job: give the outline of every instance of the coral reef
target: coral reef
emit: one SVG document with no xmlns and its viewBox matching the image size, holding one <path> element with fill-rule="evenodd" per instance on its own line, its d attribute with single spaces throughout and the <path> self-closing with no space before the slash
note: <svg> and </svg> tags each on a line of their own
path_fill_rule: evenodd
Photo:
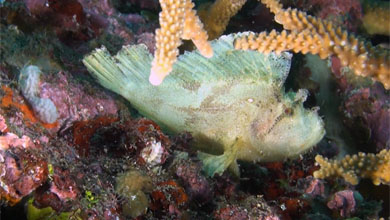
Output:
<svg viewBox="0 0 390 220">
<path fill-rule="evenodd" d="M 119 108 L 113 99 L 106 94 L 89 94 L 89 90 L 91 90 L 91 86 L 87 84 L 80 85 L 73 81 L 68 81 L 69 73 L 60 72 L 55 76 L 41 75 L 39 82 L 37 77 L 30 77 L 33 75 L 28 75 L 29 82 L 20 77 L 19 88 L 20 86 L 26 100 L 32 100 L 32 105 L 27 105 L 17 92 L 16 94 L 9 88 L 3 87 L 7 94 L 1 99 L 0 106 L 4 108 L 15 108 L 22 112 L 24 122 L 33 125 L 41 123 L 46 128 L 51 129 L 52 132 L 56 132 L 61 129 L 64 130 L 70 127 L 73 122 L 80 120 L 86 120 L 94 118 L 98 115 L 107 116 L 117 114 Z M 52 103 L 48 106 L 50 111 L 46 108 L 39 108 L 43 105 L 36 105 L 43 102 L 46 103 Z M 53 121 L 41 120 L 49 116 L 49 118 L 56 118 L 56 123 L 44 123 Z M 25 87 L 26 81 L 30 87 Z M 35 114 L 38 110 L 42 114 Z M 33 86 L 34 91 L 30 91 Z"/>
<path fill-rule="evenodd" d="M 75 181 L 71 176 L 69 170 L 63 170 L 59 167 L 55 167 L 50 174 L 50 178 L 52 179 L 51 187 L 50 188 L 50 192 L 55 194 L 59 199 L 64 201 L 68 201 L 76 199 L 79 194 L 79 190 L 78 189 Z"/>
<path fill-rule="evenodd" d="M 158 0 L 0 0 L 0 219 L 20 219 L 39 220 L 62 219 L 114 220 L 125 219 L 326 219 L 387 219 L 390 215 L 388 164 L 366 155 L 389 150 L 390 126 L 389 93 L 380 82 L 374 82 L 368 77 L 359 77 L 335 54 L 325 60 L 311 54 L 294 54 L 293 58 L 287 53 L 262 55 L 255 51 L 234 50 L 233 37 L 247 37 L 249 33 L 233 34 L 210 43 L 214 57 L 206 58 L 197 51 L 190 52 L 192 41 L 183 40 L 199 33 L 184 26 L 202 26 L 195 14 L 195 8 L 209 36 L 248 31 L 283 30 L 265 5 L 253 0 L 187 0 L 162 2 L 187 2 L 185 10 L 190 19 L 182 19 L 183 27 L 179 40 L 184 41 L 178 52 L 171 72 L 160 86 L 151 86 L 148 79 L 155 50 L 155 31 L 159 26 L 159 12 L 161 8 Z M 341 27 L 348 31 L 348 36 L 365 36 L 359 42 L 369 41 L 386 51 L 388 47 L 388 38 L 384 32 L 370 32 L 367 24 L 380 30 L 388 30 L 388 16 L 377 17 L 389 7 L 373 0 L 316 0 L 282 1 L 285 8 L 290 7 L 322 19 L 298 17 L 294 17 L 292 9 L 281 9 L 279 2 L 267 0 L 272 5 L 277 21 L 292 18 L 291 26 L 301 21 L 332 23 L 332 27 Z M 106 59 L 115 64 L 107 67 L 107 73 L 134 74 L 129 78 L 111 81 L 122 82 L 112 89 L 119 93 L 129 95 L 125 99 L 99 86 L 80 60 L 94 49 L 103 46 L 113 55 L 125 45 L 116 57 Z M 291 147 L 298 132 L 305 128 L 304 135 L 313 134 L 299 109 L 303 109 L 303 113 L 311 112 L 319 118 L 326 134 L 318 144 L 303 154 Z M 323 160 L 356 175 L 354 186 L 338 176 L 337 172 L 325 180 L 314 178 L 319 172 L 325 172 L 313 158 L 318 154 L 333 160 Z M 32 103 L 27 100 L 32 97 L 51 100 L 57 111 L 57 120 L 50 124 L 42 121 Z M 195 132 L 184 132 L 196 122 L 193 112 L 199 105 L 208 114 L 200 120 L 206 124 L 200 129 L 204 134 L 215 133 L 216 138 L 209 142 Z M 272 144 L 266 141 L 257 148 L 248 148 L 235 131 L 246 122 L 250 124 L 240 133 L 256 139 L 262 135 L 271 140 L 283 140 Z M 239 160 L 229 167 L 231 172 L 218 172 L 211 177 L 212 171 L 225 166 L 231 159 L 243 158 L 243 151 L 261 161 L 257 162 L 250 159 Z M 264 154 L 278 149 L 283 156 L 279 161 L 265 163 L 266 158 L 277 159 L 273 154 L 258 156 L 258 148 Z M 234 106 L 238 109 L 263 109 L 259 113 L 250 111 L 233 115 L 225 113 Z M 165 126 L 162 120 L 176 120 L 184 123 L 180 128 Z M 346 154 L 354 154 L 359 151 L 364 152 L 366 156 L 352 156 L 341 165 L 340 159 Z M 138 111 L 141 104 L 150 108 L 150 112 Z M 294 121 L 302 118 L 302 124 L 287 124 L 290 119 Z M 177 113 L 178 109 L 189 115 L 185 120 Z M 165 99 L 159 99 L 165 93 L 160 91 L 171 91 Z M 168 112 L 160 117 L 154 116 L 155 112 Z M 382 183 L 376 187 L 369 178 Z M 284 159 L 290 149 L 292 159 Z M 94 64 L 100 66 L 107 64 L 106 60 Z M 250 88 L 259 89 L 258 93 L 249 92 Z M 205 31 L 200 36 L 207 42 Z M 139 104 L 129 96 L 139 98 Z M 286 16 L 277 12 L 289 11 Z M 363 161 L 363 168 L 359 168 L 359 161 Z"/>
<path fill-rule="evenodd" d="M 321 169 L 312 173 L 315 178 L 341 177 L 351 184 L 354 185 L 358 184 L 360 178 L 368 178 L 372 179 L 373 184 L 377 185 L 382 184 L 390 184 L 390 150 L 383 150 L 376 155 L 369 153 L 370 154 L 360 153 L 352 156 L 348 155 L 340 161 L 334 160 L 329 160 L 319 155 L 315 158 L 316 162 L 321 165 Z"/>
<path fill-rule="evenodd" d="M 325 188 L 324 181 L 323 181 L 319 179 L 312 179 L 305 190 L 305 194 L 306 193 L 314 197 L 318 196 L 323 197 L 324 197 L 325 193 Z"/>
<path fill-rule="evenodd" d="M 222 208 L 217 211 L 214 216 L 215 218 L 216 219 L 221 220 L 226 219 L 230 220 L 239 219 L 247 219 L 249 218 L 248 214 L 248 210 L 235 206 L 227 206 L 229 207 Z"/>
<path fill-rule="evenodd" d="M 45 220 L 54 219 L 58 220 L 67 219 L 73 218 L 71 219 L 81 220 L 81 218 L 76 214 L 79 214 L 79 211 L 74 212 L 76 213 L 70 212 L 65 212 L 57 213 L 50 207 L 42 208 L 40 209 L 35 207 L 33 203 L 34 202 L 31 198 L 27 203 L 26 210 L 27 208 L 27 219 L 30 220 Z"/>
<path fill-rule="evenodd" d="M 145 213 L 146 213 L 148 206 L 149 202 L 148 198 L 144 192 L 151 192 L 153 185 L 152 185 L 150 177 L 146 176 L 145 174 L 141 174 L 138 170 L 130 170 L 123 174 L 119 175 L 116 179 L 117 184 L 116 186 L 116 190 L 119 194 L 128 200 L 122 205 L 122 211 L 124 215 L 130 217 L 135 218 Z"/>
<path fill-rule="evenodd" d="M 367 152 L 379 152 L 383 149 L 390 149 L 390 125 L 390 106 L 388 102 L 390 99 L 390 95 L 386 93 L 382 86 L 378 84 L 375 84 L 367 87 L 352 89 L 348 89 L 344 91 L 344 95 L 343 106 L 345 118 L 344 121 L 345 125 L 350 128 L 356 140 L 360 140 L 357 144 L 357 149 L 364 150 Z"/>
<path fill-rule="evenodd" d="M 176 169 L 176 174 L 183 183 L 189 196 L 191 201 L 195 201 L 202 204 L 207 203 L 212 199 L 213 193 L 211 190 L 211 187 L 205 176 L 201 175 L 201 165 L 191 162 L 187 162 L 181 161 Z"/>
<path fill-rule="evenodd" d="M 331 20 L 335 25 L 344 27 L 350 31 L 356 32 L 358 28 L 361 24 L 361 20 L 363 17 L 363 11 L 361 1 L 357 0 L 310 0 L 304 2 L 302 7 L 308 11 L 311 10 L 316 17 L 323 19 Z"/>
<path fill-rule="evenodd" d="M 7 126 L 5 122 L 5 118 L 1 115 L 0 116 L 0 133 L 2 133 L 6 132 L 8 127 Z"/>
<path fill-rule="evenodd" d="M 350 215 L 356 211 L 356 202 L 354 196 L 354 192 L 351 190 L 344 190 L 338 192 L 333 195 L 333 199 L 327 203 L 327 206 L 331 209 L 341 210 L 340 211 L 340 216 L 345 217 L 352 216 Z"/>
<path fill-rule="evenodd" d="M 355 18 L 361 19 L 362 15 L 362 10 L 360 2 L 355 0 L 345 0 L 347 1 L 339 0 L 312 0 L 307 3 L 313 7 L 318 7 L 319 10 L 316 15 L 322 19 L 326 19 L 330 17 L 331 16 L 344 15 L 348 13 L 354 12 L 357 13 Z"/>
<path fill-rule="evenodd" d="M 152 203 L 150 208 L 158 213 L 160 209 L 163 213 L 165 209 L 171 216 L 175 216 L 180 219 L 185 213 L 185 208 L 188 207 L 188 196 L 185 191 L 184 188 L 179 185 L 176 181 L 172 180 L 167 181 L 159 182 L 156 187 L 151 193 Z"/>
<path fill-rule="evenodd" d="M 56 1 L 52 0 L 47 1 L 37 0 L 25 0 L 26 7 L 29 12 L 36 20 L 40 21 L 44 21 L 47 26 L 52 26 L 56 29 L 56 33 L 60 39 L 65 40 L 68 36 L 72 35 L 72 40 L 77 41 L 82 41 L 91 39 L 95 37 L 101 33 L 102 27 L 98 25 L 98 23 L 93 16 L 88 16 L 83 9 L 83 8 L 79 1 L 75 0 Z"/>
<path fill-rule="evenodd" d="M 8 132 L 0 137 L 0 200 L 6 200 L 10 205 L 14 205 L 17 203 L 25 196 L 29 194 L 44 183 L 48 176 L 48 169 L 46 160 L 38 154 L 39 146 L 35 145 L 29 137 L 25 136 L 21 138 L 14 134 Z"/>
<path fill-rule="evenodd" d="M 19 113 L 15 118 L 11 120 L 15 126 L 20 126 L 24 124 L 29 125 L 33 125 L 39 123 L 39 119 L 36 118 L 34 113 L 30 108 L 28 105 L 23 102 L 23 98 L 19 95 L 17 93 L 15 94 L 11 88 L 4 86 L 1 88 L 4 90 L 5 94 L 1 99 L 0 106 L 5 109 L 17 109 Z M 51 128 L 54 126 L 52 125 L 57 126 L 56 122 L 55 124 L 42 124 L 42 125 L 47 128 Z"/>
<path fill-rule="evenodd" d="M 76 80 L 70 80 L 69 73 L 61 71 L 54 76 L 45 76 L 44 81 L 40 84 L 39 89 L 40 96 L 43 98 L 50 98 L 57 108 L 58 114 L 58 125 L 55 130 L 68 128 L 74 121 L 84 121 L 92 119 L 98 116 L 115 116 L 119 110 L 119 107 L 112 97 L 107 94 L 102 93 L 98 94 L 91 93 L 92 87 L 89 83 L 78 84 Z"/>
</svg>

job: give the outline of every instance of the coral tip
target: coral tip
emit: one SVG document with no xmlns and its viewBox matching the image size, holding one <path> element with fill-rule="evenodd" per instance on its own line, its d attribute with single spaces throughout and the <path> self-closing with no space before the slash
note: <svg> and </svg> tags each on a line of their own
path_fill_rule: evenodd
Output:
<svg viewBox="0 0 390 220">
<path fill-rule="evenodd" d="M 161 74 L 161 73 L 156 71 L 152 69 L 151 73 L 149 77 L 149 81 L 152 85 L 156 86 L 160 85 L 165 77 L 166 74 Z"/>
</svg>

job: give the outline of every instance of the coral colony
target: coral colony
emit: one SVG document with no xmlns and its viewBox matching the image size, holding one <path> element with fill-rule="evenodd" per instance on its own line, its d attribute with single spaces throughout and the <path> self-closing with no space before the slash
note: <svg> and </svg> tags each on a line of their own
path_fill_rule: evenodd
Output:
<svg viewBox="0 0 390 220">
<path fill-rule="evenodd" d="M 97 1 L 79 0 L 6 0 L 0 3 L 0 219 L 57 220 L 64 219 L 112 220 L 127 219 L 214 219 L 221 220 L 266 219 L 270 220 L 313 219 L 388 219 L 390 215 L 390 40 L 390 4 L 386 0 L 312 0 L 298 1 L 276 0 L 110 0 Z"/>
</svg>

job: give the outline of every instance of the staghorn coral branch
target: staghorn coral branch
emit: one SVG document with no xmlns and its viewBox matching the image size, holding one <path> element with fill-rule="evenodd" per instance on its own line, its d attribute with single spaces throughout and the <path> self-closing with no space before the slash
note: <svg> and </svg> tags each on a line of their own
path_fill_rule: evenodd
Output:
<svg viewBox="0 0 390 220">
<path fill-rule="evenodd" d="M 178 48 L 181 44 L 181 39 L 185 39 L 192 40 L 195 45 L 202 55 L 209 58 L 213 56 L 213 52 L 207 38 L 214 39 L 220 36 L 225 29 L 231 17 L 235 15 L 241 8 L 245 4 L 246 0 L 218 0 L 209 7 L 199 11 L 199 15 L 205 23 L 205 31 L 202 23 L 194 10 L 194 4 L 189 0 L 160 0 L 162 11 L 159 16 L 160 28 L 156 32 L 156 48 L 149 81 L 154 85 L 159 85 L 171 71 L 179 53 Z"/>
<path fill-rule="evenodd" d="M 216 0 L 213 4 L 201 7 L 198 11 L 199 16 L 204 24 L 205 25 L 205 29 L 209 35 L 210 40 L 218 38 L 225 30 L 231 17 L 233 17 L 242 7 L 246 2 L 246 0 Z"/>
<path fill-rule="evenodd" d="M 187 3 L 186 12 L 186 16 L 182 38 L 188 40 L 192 40 L 194 44 L 203 56 L 209 58 L 213 56 L 213 51 L 210 44 L 208 42 L 208 33 L 203 29 L 203 25 L 199 18 L 196 14 L 195 10 L 193 10 L 194 5 L 191 1 L 188 5 Z"/>
<path fill-rule="evenodd" d="M 315 171 L 312 175 L 316 178 L 342 177 L 348 182 L 354 185 L 358 184 L 360 178 L 368 178 L 372 179 L 373 184 L 377 185 L 382 184 L 390 184 L 390 150 L 382 150 L 381 152 L 375 155 L 371 153 L 367 154 L 361 152 L 356 155 L 351 156 L 349 155 L 345 156 L 341 161 L 334 160 L 330 160 L 319 155 L 315 157 L 316 162 L 321 166 L 320 170 Z"/>
<path fill-rule="evenodd" d="M 156 49 L 154 55 L 154 59 L 152 65 L 151 74 L 149 80 L 153 85 L 157 85 L 161 83 L 165 76 L 168 75 L 172 68 L 173 63 L 175 62 L 179 52 L 177 48 L 178 48 L 181 43 L 180 37 L 181 37 L 183 31 L 185 11 L 185 6 L 188 2 L 187 0 L 167 1 L 160 0 L 160 3 L 162 10 L 159 16 L 160 29 L 156 29 Z"/>
<path fill-rule="evenodd" d="M 310 31 L 306 30 L 301 32 L 294 31 L 290 32 L 285 31 L 285 30 L 280 33 L 274 30 L 269 33 L 263 32 L 256 34 L 251 33 L 247 36 L 240 38 L 235 41 L 235 49 L 252 50 L 257 50 L 263 53 L 267 54 L 273 51 L 278 54 L 282 52 L 287 50 L 291 50 L 297 53 L 301 52 L 301 53 L 305 54 L 309 52 L 319 54 L 321 58 L 327 57 L 328 53 L 327 49 L 321 46 L 321 40 L 319 36 L 311 34 Z"/>
<path fill-rule="evenodd" d="M 296 52 L 318 54 L 322 59 L 334 55 L 338 57 L 343 65 L 352 68 L 356 75 L 369 76 L 373 79 L 381 82 L 386 89 L 390 89 L 390 53 L 384 49 L 373 47 L 370 43 L 366 43 L 351 35 L 339 28 L 334 27 L 332 22 L 313 17 L 295 9 L 282 9 L 281 4 L 276 0 L 261 0 L 271 11 L 275 13 L 275 20 L 279 23 L 283 25 L 284 29 L 291 31 L 289 32 L 284 31 L 280 33 L 273 31 L 270 33 L 263 32 L 259 34 L 246 36 L 236 40 L 235 45 L 235 49 L 246 49 L 257 50 L 264 53 L 269 53 L 272 51 L 279 53 L 283 51 L 290 50 Z"/>
<path fill-rule="evenodd" d="M 181 39 L 191 39 L 202 54 L 207 57 L 211 57 L 213 54 L 211 46 L 207 40 L 207 33 L 203 30 L 203 26 L 198 17 L 193 9 L 194 5 L 190 0 L 160 0 L 160 3 L 162 10 L 159 16 L 160 28 L 156 30 L 156 49 L 149 79 L 150 83 L 154 85 L 159 85 L 172 70 L 172 66 L 176 60 L 179 53 L 178 48 L 181 43 Z"/>
<path fill-rule="evenodd" d="M 258 0 L 262 3 L 268 8 L 269 8 L 271 12 L 275 14 L 279 13 L 282 9 L 283 6 L 282 5 L 279 1 L 271 0 Z"/>
</svg>

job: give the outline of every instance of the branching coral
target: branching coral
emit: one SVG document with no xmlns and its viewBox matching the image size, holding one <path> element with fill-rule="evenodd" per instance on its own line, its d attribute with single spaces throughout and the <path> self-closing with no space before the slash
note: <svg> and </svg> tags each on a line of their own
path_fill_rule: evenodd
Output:
<svg viewBox="0 0 390 220">
<path fill-rule="evenodd" d="M 149 81 L 154 85 L 159 85 L 163 80 L 172 70 L 172 65 L 176 60 L 179 52 L 178 48 L 181 43 L 181 39 L 191 39 L 204 57 L 211 57 L 213 53 L 212 49 L 207 40 L 207 34 L 203 29 L 203 25 L 193 9 L 194 5 L 190 0 L 160 0 L 162 11 L 159 16 L 160 28 L 156 30 L 156 48 Z"/>
<path fill-rule="evenodd" d="M 354 185 L 358 184 L 360 178 L 371 178 L 374 185 L 385 184 L 390 185 L 390 150 L 382 150 L 381 152 L 375 155 L 371 153 L 367 154 L 361 152 L 358 154 L 352 156 L 348 155 L 340 161 L 334 160 L 329 160 L 317 154 L 315 161 L 321 165 L 321 169 L 312 173 L 315 178 L 342 177 L 348 182 Z"/>
<path fill-rule="evenodd" d="M 370 44 L 359 39 L 340 28 L 336 28 L 332 22 L 313 17 L 295 9 L 282 9 L 282 5 L 276 0 L 261 0 L 275 15 L 275 19 L 278 23 L 282 24 L 285 30 L 280 33 L 273 31 L 271 33 L 263 32 L 259 34 L 251 34 L 236 40 L 235 45 L 236 49 L 245 49 L 257 50 L 264 53 L 269 53 L 274 50 L 277 53 L 288 50 L 292 50 L 296 52 L 317 54 L 323 59 L 330 56 L 335 55 L 341 60 L 342 65 L 347 66 L 354 70 L 355 74 L 365 76 L 369 76 L 373 79 L 379 81 L 384 85 L 386 89 L 390 89 L 390 53 L 384 49 L 374 47 Z"/>
<path fill-rule="evenodd" d="M 225 30 L 231 17 L 233 17 L 242 7 L 245 4 L 246 0 L 217 0 L 212 4 L 204 7 L 198 10 L 199 16 L 204 24 L 206 30 L 209 36 L 210 40 L 218 38 Z"/>
</svg>

